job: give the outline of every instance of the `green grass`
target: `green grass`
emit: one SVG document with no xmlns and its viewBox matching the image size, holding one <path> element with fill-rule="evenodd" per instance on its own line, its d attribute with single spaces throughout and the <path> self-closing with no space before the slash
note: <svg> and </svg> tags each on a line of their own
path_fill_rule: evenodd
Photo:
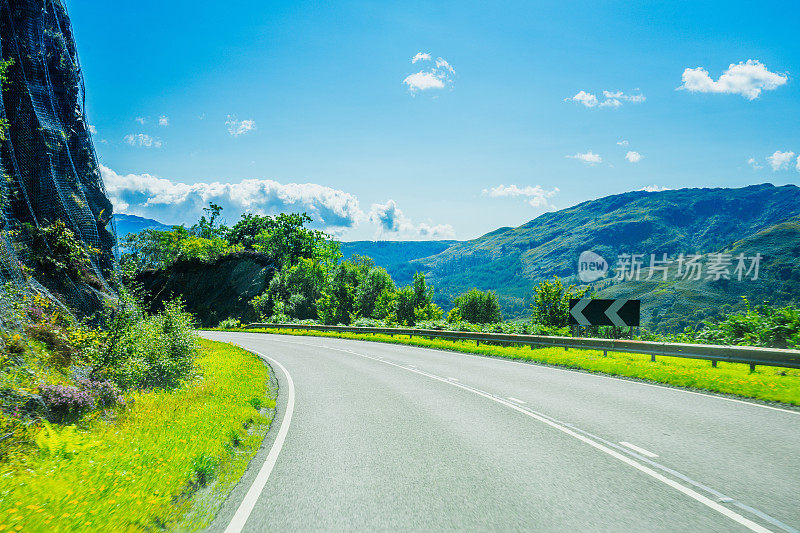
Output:
<svg viewBox="0 0 800 533">
<path fill-rule="evenodd" d="M 718 368 L 713 368 L 710 361 L 659 356 L 655 362 L 651 362 L 649 355 L 608 352 L 606 357 L 602 351 L 555 348 L 530 348 L 526 346 L 512 346 L 506 347 L 482 344 L 478 347 L 474 341 L 461 341 L 401 336 L 306 331 L 282 329 L 250 329 L 250 331 L 291 335 L 332 337 L 409 345 L 488 356 L 530 361 L 612 375 L 649 380 L 653 382 L 794 405 L 800 405 L 800 370 L 760 366 L 752 374 L 747 364 L 718 362 Z"/>
<path fill-rule="evenodd" d="M 128 407 L 115 413 L 118 419 L 112 421 L 94 420 L 77 429 L 68 427 L 37 433 L 39 447 L 17 454 L 0 466 L 0 531 L 85 531 L 122 531 L 170 528 L 197 529 L 210 522 L 224 497 L 244 472 L 249 461 L 257 452 L 271 420 L 253 407 L 253 398 L 259 398 L 264 407 L 274 407 L 274 391 L 269 390 L 269 369 L 253 354 L 227 344 L 201 340 L 202 351 L 196 362 L 202 375 L 177 390 L 136 393 L 127 397 Z"/>
</svg>

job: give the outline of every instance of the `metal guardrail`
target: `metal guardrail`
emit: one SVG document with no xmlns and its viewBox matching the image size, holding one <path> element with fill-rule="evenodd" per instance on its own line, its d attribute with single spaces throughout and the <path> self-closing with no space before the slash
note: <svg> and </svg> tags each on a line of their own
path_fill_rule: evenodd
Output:
<svg viewBox="0 0 800 533">
<path fill-rule="evenodd" d="M 616 339 L 609 339 L 470 332 L 422 329 L 288 324 L 250 323 L 247 328 L 280 329 L 290 329 L 310 331 L 396 335 L 402 335 L 459 340 L 474 340 L 479 344 L 483 342 L 526 345 L 532 347 L 557 347 L 645 354 L 650 356 L 654 362 L 656 356 L 663 356 L 698 359 L 712 361 L 713 367 L 719 361 L 749 364 L 752 371 L 756 365 L 789 368 L 800 368 L 800 350 L 779 349 L 756 347 L 673 343 Z"/>
</svg>

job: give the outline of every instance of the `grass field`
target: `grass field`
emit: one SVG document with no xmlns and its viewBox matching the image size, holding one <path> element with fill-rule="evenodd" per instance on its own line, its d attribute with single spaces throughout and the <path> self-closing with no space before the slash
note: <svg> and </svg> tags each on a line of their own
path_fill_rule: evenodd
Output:
<svg viewBox="0 0 800 533">
<path fill-rule="evenodd" d="M 227 493 L 243 473 L 267 432 L 276 391 L 270 390 L 268 368 L 253 354 L 226 344 L 201 340 L 202 352 L 197 361 L 200 375 L 182 388 L 168 392 L 156 391 L 127 395 L 126 408 L 113 414 L 114 420 L 95 419 L 84 422 L 81 427 L 36 430 L 38 447 L 16 455 L 0 465 L 0 531 L 110 531 L 155 530 L 166 528 L 198 529 L 210 521 Z"/>
<path fill-rule="evenodd" d="M 530 348 L 526 346 L 513 346 L 505 347 L 482 344 L 478 347 L 474 341 L 461 341 L 403 336 L 304 331 L 297 330 L 251 329 L 246 331 L 292 335 L 332 337 L 418 346 L 488 356 L 530 361 L 612 375 L 649 380 L 655 382 L 694 389 L 721 393 L 800 406 L 800 370 L 760 366 L 752 374 L 746 364 L 719 362 L 717 368 L 712 368 L 710 361 L 658 356 L 656 362 L 651 362 L 649 355 L 608 352 L 606 357 L 601 351 L 555 348 Z"/>
</svg>

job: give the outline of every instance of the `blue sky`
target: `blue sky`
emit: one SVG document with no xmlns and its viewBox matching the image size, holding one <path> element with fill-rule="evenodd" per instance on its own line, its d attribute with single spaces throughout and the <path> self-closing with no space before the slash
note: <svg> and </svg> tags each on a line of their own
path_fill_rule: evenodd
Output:
<svg viewBox="0 0 800 533">
<path fill-rule="evenodd" d="M 106 184 L 117 211 L 152 217 L 167 223 L 192 223 L 208 199 L 223 204 L 230 223 L 242 212 L 309 211 L 341 239 L 383 239 L 472 238 L 502 226 L 517 226 L 545 212 L 607 195 L 649 187 L 737 187 L 755 183 L 800 183 L 800 39 L 796 38 L 800 6 L 789 2 L 506 2 L 305 2 L 277 3 L 265 2 L 143 1 L 128 3 L 67 0 L 86 82 L 87 109 Z"/>
</svg>

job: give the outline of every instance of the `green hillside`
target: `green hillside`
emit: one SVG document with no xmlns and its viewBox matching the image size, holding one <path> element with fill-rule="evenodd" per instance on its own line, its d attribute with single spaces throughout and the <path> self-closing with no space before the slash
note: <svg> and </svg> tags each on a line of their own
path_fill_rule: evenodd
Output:
<svg viewBox="0 0 800 533">
<path fill-rule="evenodd" d="M 577 281 L 577 258 L 582 251 L 591 250 L 603 256 L 613 269 L 619 254 L 632 253 L 676 256 L 681 253 L 712 252 L 730 249 L 737 252 L 753 250 L 772 257 L 764 260 L 772 280 L 792 281 L 793 265 L 788 267 L 794 248 L 800 241 L 792 223 L 780 224 L 800 214 L 800 188 L 792 185 L 776 187 L 769 183 L 737 189 L 686 189 L 657 192 L 636 191 L 585 202 L 563 210 L 544 214 L 518 228 L 502 228 L 473 240 L 455 244 L 439 254 L 412 262 L 412 267 L 426 272 L 437 291 L 437 302 L 447 309 L 453 297 L 472 287 L 497 291 L 506 317 L 525 316 L 531 287 L 539 281 L 555 275 Z M 723 286 L 725 282 L 718 282 L 716 287 L 701 286 L 683 289 L 679 283 L 671 287 L 676 302 L 720 302 L 720 293 L 726 294 L 725 302 L 733 305 L 746 293 L 751 293 L 758 304 L 765 294 L 780 294 L 783 299 L 798 299 L 800 292 L 786 288 L 765 291 L 758 283 Z M 624 294 L 653 295 L 654 283 L 628 282 Z M 623 294 L 623 287 L 607 288 L 605 294 Z M 682 313 L 700 306 L 686 303 L 687 308 Z M 675 312 L 685 304 L 676 303 Z"/>
<path fill-rule="evenodd" d="M 598 296 L 606 298 L 631 298 L 642 299 L 642 319 L 653 329 L 672 332 L 682 331 L 686 326 L 694 327 L 704 319 L 721 317 L 735 310 L 742 310 L 745 306 L 744 297 L 752 305 L 769 304 L 779 306 L 800 302 L 800 265 L 796 262 L 800 254 L 800 216 L 785 222 L 778 223 L 718 251 L 731 254 L 735 257 L 742 253 L 746 256 L 763 255 L 758 280 L 746 279 L 740 281 L 736 279 L 715 281 L 706 279 L 695 281 L 674 281 L 675 268 L 670 269 L 669 282 L 644 281 L 600 282 Z M 647 276 L 648 271 L 644 271 L 642 278 Z"/>
<path fill-rule="evenodd" d="M 350 258 L 354 255 L 366 256 L 372 258 L 376 265 L 386 268 L 397 283 L 406 284 L 412 280 L 415 268 L 409 263 L 414 260 L 438 254 L 459 242 L 447 239 L 440 241 L 362 241 L 340 242 L 341 251 L 345 260 Z"/>
</svg>

